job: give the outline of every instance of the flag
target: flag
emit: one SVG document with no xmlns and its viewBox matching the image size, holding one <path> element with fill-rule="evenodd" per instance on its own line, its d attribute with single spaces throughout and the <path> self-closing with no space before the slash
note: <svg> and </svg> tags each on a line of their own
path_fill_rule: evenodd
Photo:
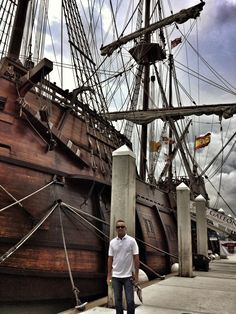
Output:
<svg viewBox="0 0 236 314">
<path fill-rule="evenodd" d="M 150 152 L 158 152 L 159 148 L 160 150 L 161 144 L 158 140 L 157 142 L 155 141 L 150 141 L 149 144 Z"/>
<path fill-rule="evenodd" d="M 168 136 L 162 136 L 161 140 L 163 140 L 161 141 L 165 143 L 163 144 L 175 144 L 175 140 L 172 138 L 166 137 Z"/>
<path fill-rule="evenodd" d="M 209 145 L 209 144 L 211 140 L 211 134 L 210 132 L 204 135 L 201 135 L 195 138 L 195 150 L 202 148 Z"/>
<path fill-rule="evenodd" d="M 165 159 L 164 157 L 165 162 L 170 162 L 171 160 L 170 155 L 165 153 L 164 154 Z"/>
<path fill-rule="evenodd" d="M 175 39 L 171 41 L 171 49 L 175 47 L 182 42 L 182 38 L 180 36 L 179 38 L 175 38 Z"/>
</svg>

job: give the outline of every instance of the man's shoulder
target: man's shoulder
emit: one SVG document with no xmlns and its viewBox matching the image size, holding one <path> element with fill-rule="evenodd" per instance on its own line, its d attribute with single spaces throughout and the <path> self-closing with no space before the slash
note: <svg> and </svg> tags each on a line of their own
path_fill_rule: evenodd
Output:
<svg viewBox="0 0 236 314">
<path fill-rule="evenodd" d="M 114 238 L 110 240 L 110 244 L 111 244 L 117 241 L 117 237 L 114 237 Z"/>
<path fill-rule="evenodd" d="M 136 242 L 135 238 L 127 234 L 125 235 L 127 236 L 125 236 L 128 240 L 132 242 Z"/>
</svg>

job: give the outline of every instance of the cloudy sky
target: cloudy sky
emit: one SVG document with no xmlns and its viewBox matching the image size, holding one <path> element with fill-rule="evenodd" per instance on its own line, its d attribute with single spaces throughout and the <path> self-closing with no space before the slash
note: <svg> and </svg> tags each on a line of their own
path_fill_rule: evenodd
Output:
<svg viewBox="0 0 236 314">
<path fill-rule="evenodd" d="M 204 58 L 210 63 L 213 68 L 235 87 L 236 87 L 236 77 L 235 73 L 236 65 L 236 42 L 235 38 L 236 30 L 236 0 L 208 0 L 201 15 L 199 29 L 199 35 L 202 30 L 202 33 L 200 51 L 204 54 Z M 236 201 L 235 197 L 236 189 L 236 148 L 234 147 L 230 155 L 222 169 L 222 173 L 215 176 L 212 180 L 216 188 L 221 181 L 221 188 L 220 192 L 225 200 L 236 213 Z M 227 140 L 226 139 L 236 131 L 235 124 L 236 121 L 231 120 L 223 122 L 223 132 L 213 133 L 213 139 L 208 149 L 211 154 L 216 151 L 222 146 L 222 142 Z M 206 86 L 206 90 L 208 103 L 212 103 L 231 102 L 236 103 L 236 96 L 221 91 L 220 93 L 210 89 Z M 217 205 L 225 209 L 228 213 L 232 214 L 230 210 L 227 209 L 227 206 L 221 199 Z M 207 186 L 210 193 L 216 195 L 216 191 L 215 193 L 208 184 Z M 211 200 L 215 200 L 215 196 L 213 196 Z M 235 140 L 230 143 L 233 144 Z"/>
<path fill-rule="evenodd" d="M 206 3 L 198 21 L 198 48 L 199 52 L 210 65 L 225 79 L 234 86 L 234 94 L 236 86 L 236 77 L 235 73 L 236 65 L 236 42 L 235 38 L 236 30 L 236 0 L 205 0 Z M 207 182 L 207 187 L 211 201 L 212 206 L 222 207 L 227 213 L 232 214 L 226 203 L 236 212 L 236 201 L 235 197 L 236 191 L 236 148 L 232 146 L 235 140 L 233 140 L 230 145 L 232 151 L 222 169 L 222 172 L 217 173 L 211 180 L 214 186 L 214 188 Z M 197 158 L 202 159 L 207 158 L 208 162 L 213 156 L 213 154 L 219 150 L 226 141 L 236 130 L 235 126 L 236 121 L 233 119 L 222 121 L 222 130 L 217 117 L 213 117 L 214 121 L 210 118 L 203 117 L 202 121 L 206 121 L 206 124 L 201 124 L 200 131 L 201 134 L 211 131 L 208 123 L 212 121 L 215 123 L 213 128 L 212 137 L 212 141 L 208 147 L 199 151 Z M 215 89 L 208 85 L 201 83 L 201 93 L 199 99 L 199 104 L 229 103 L 236 103 L 236 99 L 235 95 L 224 92 L 225 91 Z M 193 0 L 182 0 L 180 1 L 172 1 L 174 11 L 177 12 L 183 4 L 185 8 L 199 3 Z M 220 187 L 220 194 L 224 197 L 225 203 L 221 198 L 216 197 L 219 185 Z M 208 173 L 209 177 L 213 174 L 213 170 Z M 219 159 L 216 162 L 217 165 L 221 164 Z M 219 82 L 216 78 L 212 76 L 213 80 Z M 227 151 L 224 155 L 226 158 Z M 210 78 L 209 74 L 205 74 Z M 178 5 L 175 8 L 174 4 Z"/>
<path fill-rule="evenodd" d="M 227 87 L 232 89 L 235 93 L 236 81 L 235 71 L 236 67 L 236 0 L 207 0 L 200 17 L 197 21 L 194 31 L 187 38 L 203 57 L 205 62 L 209 64 L 221 77 L 227 80 L 233 87 L 226 83 Z M 222 167 L 219 167 L 223 157 L 225 158 L 229 150 L 224 152 L 224 157 L 220 156 L 215 163 L 214 169 L 210 169 L 207 174 L 211 180 L 213 187 L 210 182 L 206 184 L 210 196 L 211 206 L 222 207 L 227 213 L 232 214 L 228 206 L 236 212 L 236 149 L 233 145 L 234 139 L 229 147 L 233 150 Z M 217 117 L 209 118 L 203 117 L 204 123 L 198 122 L 199 128 L 196 135 L 203 134 L 208 131 L 212 131 L 212 140 L 209 146 L 203 149 L 197 153 L 198 161 L 204 168 L 214 155 L 231 136 L 235 130 L 235 121 L 231 119 L 223 121 L 221 126 Z M 189 87 L 197 104 L 236 103 L 236 99 L 235 94 L 226 92 L 218 89 L 202 82 L 197 82 L 193 80 L 191 84 L 183 79 L 182 83 L 188 83 Z M 50 0 L 50 16 L 51 30 L 54 40 L 55 50 L 60 52 L 60 10 L 54 8 L 59 5 L 57 0 Z M 103 24 L 98 24 L 97 29 L 98 38 L 101 38 L 98 31 L 102 28 L 108 29 L 111 22 L 111 15 L 109 9 L 109 0 L 101 12 L 96 7 L 94 12 L 102 17 Z M 173 13 L 179 12 L 179 10 L 198 4 L 200 0 L 179 0 L 177 1 L 171 1 Z M 195 65 L 195 70 L 202 70 L 206 76 L 219 84 L 223 85 L 222 80 L 216 78 L 203 63 L 199 58 Z M 178 47 L 173 50 L 174 57 L 187 55 L 187 50 Z M 64 79 L 62 87 L 72 89 L 71 80 Z M 125 14 L 121 15 L 117 18 L 118 22 L 118 26 L 123 25 L 123 20 L 128 19 Z M 85 4 L 84 11 L 80 10 L 82 15 L 87 12 L 87 0 L 82 0 L 78 2 Z M 107 32 L 104 44 L 109 44 L 112 36 Z M 184 35 L 188 32 L 188 26 L 179 26 Z M 176 29 L 171 35 L 171 40 L 176 36 L 182 36 Z M 165 8 L 165 17 L 171 14 L 170 9 L 167 5 Z M 71 60 L 67 56 L 66 52 L 64 52 L 64 58 L 66 63 L 70 64 Z M 193 54 L 188 50 L 188 61 L 190 65 Z M 70 68 L 65 71 L 64 77 L 66 78 L 72 70 Z M 219 190 L 225 201 L 216 197 Z M 124 1 L 120 1 L 123 7 L 127 6 L 130 2 Z M 215 167 L 222 169 L 213 176 Z M 112 1 L 114 6 L 120 2 Z M 63 43 L 66 44 L 66 36 Z M 52 54 L 50 58 L 55 60 Z M 170 27 L 167 32 L 171 33 Z M 49 39 L 45 42 L 49 43 Z"/>
</svg>

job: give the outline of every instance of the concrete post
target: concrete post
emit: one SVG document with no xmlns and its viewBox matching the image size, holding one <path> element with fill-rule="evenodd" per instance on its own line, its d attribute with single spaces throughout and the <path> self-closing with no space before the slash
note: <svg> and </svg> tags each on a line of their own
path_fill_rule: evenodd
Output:
<svg viewBox="0 0 236 314">
<path fill-rule="evenodd" d="M 190 206 L 190 191 L 188 187 L 182 182 L 177 188 L 177 215 L 178 237 L 178 243 L 179 265 L 179 276 L 184 277 L 192 277 L 193 274 L 192 269 L 192 250 L 191 229 Z"/>
<path fill-rule="evenodd" d="M 116 220 L 121 219 L 125 220 L 127 227 L 127 231 L 129 235 L 135 237 L 135 215 L 136 193 L 136 173 L 135 154 L 125 145 L 124 145 L 113 152 L 112 177 L 112 186 L 111 205 L 110 228 L 110 239 L 116 236 L 115 227 L 114 229 Z"/>
<path fill-rule="evenodd" d="M 136 171 L 135 154 L 125 145 L 124 145 L 113 152 L 112 173 L 112 187 L 111 202 L 110 225 L 110 240 L 116 236 L 115 224 L 118 219 L 123 219 L 126 223 L 127 229 L 127 233 L 135 238 L 135 215 L 136 193 Z M 108 307 L 114 307 L 114 302 L 113 290 L 110 286 L 108 289 Z"/>
<path fill-rule="evenodd" d="M 205 256 L 208 256 L 208 246 L 207 229 L 206 210 L 206 202 L 205 198 L 201 195 L 200 195 L 195 198 L 196 206 L 196 217 L 197 237 L 197 254 L 201 254 Z"/>
</svg>

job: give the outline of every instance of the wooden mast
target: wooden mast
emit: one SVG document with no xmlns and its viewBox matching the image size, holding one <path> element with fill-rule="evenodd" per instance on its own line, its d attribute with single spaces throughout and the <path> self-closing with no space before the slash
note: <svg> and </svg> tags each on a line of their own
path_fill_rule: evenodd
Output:
<svg viewBox="0 0 236 314">
<path fill-rule="evenodd" d="M 169 92 L 169 101 L 168 108 L 170 109 L 173 107 L 172 102 L 172 78 L 173 60 L 173 56 L 171 53 L 169 56 Z M 172 170 L 172 162 L 171 157 L 173 152 L 172 149 L 172 130 L 173 129 L 169 128 L 169 140 L 170 138 L 169 145 L 169 158 L 168 156 L 169 160 L 168 179 L 171 184 L 173 175 Z"/>
<path fill-rule="evenodd" d="M 148 126 L 147 124 L 143 124 L 141 130 L 141 139 L 140 160 L 140 166 L 139 164 L 140 175 L 141 179 L 145 180 L 146 175 L 147 161 L 147 130 Z M 150 68 L 149 64 L 145 64 L 144 67 L 144 79 L 143 100 L 143 109 L 144 111 L 148 110 L 149 106 L 149 84 Z M 150 0 L 146 0 L 145 3 L 145 29 L 146 27 L 147 29 L 150 24 Z M 144 36 L 144 40 L 146 43 L 150 43 L 150 33 L 146 33 Z"/>
<path fill-rule="evenodd" d="M 214 114 L 219 116 L 225 118 L 225 119 L 230 118 L 236 113 L 236 103 L 228 103 L 224 104 L 204 104 L 197 106 L 189 106 L 166 108 L 150 109 L 145 112 L 141 110 L 135 111 L 128 111 L 110 112 L 103 115 L 109 120 L 114 121 L 125 119 L 131 121 L 134 123 L 141 124 L 149 123 L 157 119 L 161 119 L 164 121 L 169 118 L 172 118 L 176 120 L 181 119 L 187 116 L 195 115 L 197 116 L 205 114 L 206 115 L 210 115 Z"/>
<path fill-rule="evenodd" d="M 22 40 L 27 11 L 28 4 L 29 0 L 19 0 L 18 3 L 13 27 L 8 52 L 8 57 L 14 60 L 18 60 L 19 58 Z"/>
<path fill-rule="evenodd" d="M 130 41 L 141 36 L 145 37 L 144 38 L 144 46 L 150 44 L 151 33 L 156 30 L 164 26 L 175 22 L 180 24 L 186 21 L 191 18 L 197 18 L 200 14 L 200 12 L 205 4 L 206 3 L 202 1 L 197 5 L 185 10 L 181 10 L 180 12 L 153 24 L 150 24 L 150 0 L 145 0 L 145 13 L 144 28 L 126 36 L 121 37 L 116 41 L 106 46 L 101 48 L 101 54 L 110 56 L 117 48 Z M 144 64 L 144 85 L 143 100 L 142 111 L 147 112 L 149 108 L 149 88 L 150 66 L 150 62 L 155 62 L 159 57 L 155 60 L 151 61 L 152 52 L 149 56 L 150 60 L 143 58 L 139 59 L 140 56 L 136 55 L 136 61 Z M 141 139 L 140 162 L 140 175 L 141 179 L 146 180 L 147 160 L 147 131 L 148 127 L 147 124 L 151 121 L 142 121 Z M 136 51 L 142 55 L 142 47 L 140 47 L 141 51 Z M 132 52 L 130 51 L 135 59 L 135 51 Z M 109 113 L 104 115 L 107 117 L 110 117 Z M 164 57 L 162 55 L 159 60 Z M 156 51 L 153 52 L 155 55 Z"/>
<path fill-rule="evenodd" d="M 201 12 L 205 3 L 206 2 L 202 1 L 200 3 L 194 6 L 187 9 L 184 9 L 179 12 L 168 17 L 160 21 L 154 23 L 137 31 L 133 32 L 133 33 L 126 36 L 121 37 L 117 40 L 108 45 L 104 46 L 101 47 L 101 55 L 106 55 L 110 56 L 117 48 L 125 44 L 130 41 L 147 34 L 150 34 L 156 30 L 170 24 L 175 23 L 181 24 L 185 22 L 189 19 L 192 18 L 196 19 L 200 14 L 200 10 Z"/>
</svg>

